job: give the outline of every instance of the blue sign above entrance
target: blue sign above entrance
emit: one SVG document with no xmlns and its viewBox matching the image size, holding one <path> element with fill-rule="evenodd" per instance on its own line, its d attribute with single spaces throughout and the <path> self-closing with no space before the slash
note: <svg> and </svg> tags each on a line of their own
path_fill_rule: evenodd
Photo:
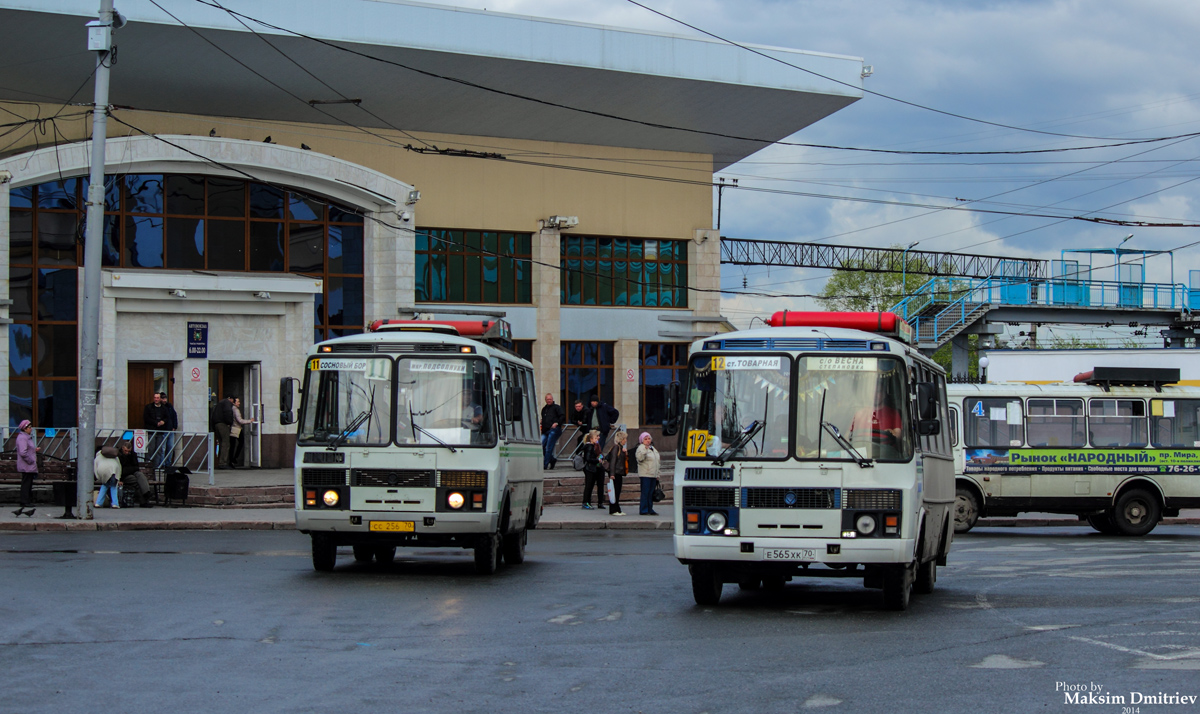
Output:
<svg viewBox="0 0 1200 714">
<path fill-rule="evenodd" d="M 187 322 L 187 358 L 207 358 L 207 346 L 208 326 L 208 322 Z"/>
</svg>

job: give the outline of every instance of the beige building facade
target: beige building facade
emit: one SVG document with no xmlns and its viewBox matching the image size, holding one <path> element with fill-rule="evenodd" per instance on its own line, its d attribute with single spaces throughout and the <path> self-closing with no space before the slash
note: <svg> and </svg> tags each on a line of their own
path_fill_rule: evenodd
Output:
<svg viewBox="0 0 1200 714">
<path fill-rule="evenodd" d="M 347 2 L 347 13 L 386 14 L 400 25 L 457 23 L 459 33 L 425 35 L 420 46 L 404 46 L 404 38 L 333 37 L 376 54 L 414 61 L 518 90 L 523 99 L 431 80 L 388 83 L 372 63 L 354 58 L 362 98 L 319 112 L 260 96 L 267 91 L 238 75 L 163 69 L 168 54 L 189 52 L 182 29 L 148 14 L 119 30 L 122 62 L 115 65 L 106 172 L 107 199 L 100 352 L 103 378 L 98 423 L 104 428 L 139 428 L 139 401 L 152 391 L 169 391 L 185 431 L 205 431 L 214 398 L 235 393 L 258 420 L 246 465 L 290 465 L 294 428 L 277 424 L 278 378 L 298 375 L 312 342 L 360 331 L 375 318 L 501 316 L 512 324 L 518 352 L 532 360 L 541 392 L 564 402 L 597 394 L 615 406 L 630 429 L 657 425 L 665 384 L 676 376 L 691 340 L 725 329 L 720 312 L 720 239 L 712 227 L 712 173 L 762 146 L 738 137 L 785 136 L 855 100 L 859 94 L 834 85 L 798 87 L 764 64 L 721 77 L 723 52 L 705 41 L 404 3 Z M 9 280 L 0 282 L 0 316 L 9 324 L 10 340 L 0 342 L 11 368 L 0 386 L 13 424 L 25 417 L 50 428 L 74 426 L 79 304 L 82 300 L 83 201 L 89 162 L 89 116 L 71 103 L 32 98 L 19 88 L 0 90 L 0 106 L 18 123 L 52 116 L 53 142 L 36 130 L 19 135 L 0 152 L 0 258 Z M 22 19 L 51 38 L 85 14 L 83 2 L 54 0 L 47 14 L 10 9 L 0 0 L 0 20 Z M 539 36 L 570 35 L 541 48 L 500 51 L 469 39 L 517 27 Z M 260 42 L 213 16 L 206 31 L 254 65 Z M 611 68 L 599 53 L 567 52 L 567 45 L 614 42 L 626 45 L 636 66 Z M 811 54 L 832 72 L 857 79 L 861 60 Z M 70 73 L 58 66 L 31 69 L 28 86 L 52 87 Z M 605 96 L 602 106 L 587 110 L 571 79 Z M 24 40 L 6 29 L 10 43 L 2 52 L 21 53 Z M 724 105 L 749 99 L 761 106 L 733 113 Z M 293 59 L 315 50 L 290 37 Z M 136 90 L 123 90 L 122 72 L 139 81 Z M 663 51 L 678 57 L 676 66 L 660 66 Z M 266 2 L 263 13 L 284 12 L 284 4 Z M 553 96 L 553 107 L 530 100 Z"/>
</svg>

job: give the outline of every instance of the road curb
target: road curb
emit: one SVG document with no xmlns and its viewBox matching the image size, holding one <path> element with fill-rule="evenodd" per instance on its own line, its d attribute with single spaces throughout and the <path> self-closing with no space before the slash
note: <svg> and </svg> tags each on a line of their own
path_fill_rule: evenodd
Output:
<svg viewBox="0 0 1200 714">
<path fill-rule="evenodd" d="M 122 522 L 55 520 L 51 521 L 20 521 L 0 523 L 0 532 L 66 532 L 184 530 L 206 531 L 211 530 L 295 530 L 294 523 L 273 521 L 164 521 Z M 646 531 L 673 531 L 672 521 L 636 521 L 586 521 L 540 522 L 536 529 L 540 531 L 577 530 Z M 1033 527 L 1087 527 L 1087 522 L 1067 519 L 982 518 L 978 521 L 975 528 L 995 527 L 1002 528 Z M 1163 518 L 1160 524 L 1165 526 L 1184 525 L 1200 525 L 1200 518 Z"/>
</svg>

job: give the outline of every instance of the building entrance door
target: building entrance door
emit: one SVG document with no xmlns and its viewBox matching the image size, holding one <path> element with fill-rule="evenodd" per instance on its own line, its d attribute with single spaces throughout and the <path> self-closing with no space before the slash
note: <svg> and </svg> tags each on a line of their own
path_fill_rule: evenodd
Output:
<svg viewBox="0 0 1200 714">
<path fill-rule="evenodd" d="M 209 362 L 209 415 L 217 403 L 229 395 L 241 399 L 241 414 L 244 419 L 253 419 L 258 423 L 261 413 L 261 363 L 215 363 Z M 242 432 L 236 465 L 254 467 L 261 467 L 261 436 L 260 423 L 245 425 Z"/>
<path fill-rule="evenodd" d="M 169 363 L 139 363 L 129 362 L 128 367 L 127 414 L 126 428 L 131 429 L 146 428 L 143 422 L 143 416 L 146 405 L 152 403 L 154 392 L 167 392 L 169 402 L 174 403 L 173 388 L 173 365 Z"/>
</svg>

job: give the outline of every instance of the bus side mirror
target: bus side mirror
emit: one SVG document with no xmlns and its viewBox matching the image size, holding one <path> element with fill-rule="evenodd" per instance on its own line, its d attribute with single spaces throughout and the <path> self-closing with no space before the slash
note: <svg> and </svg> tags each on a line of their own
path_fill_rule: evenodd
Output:
<svg viewBox="0 0 1200 714">
<path fill-rule="evenodd" d="M 666 396 L 665 413 L 665 417 L 662 428 L 662 432 L 663 436 L 673 436 L 679 432 L 679 421 L 678 408 L 680 396 L 680 384 L 677 380 L 668 384 Z"/>
<path fill-rule="evenodd" d="M 938 415 L 938 394 L 937 385 L 932 382 L 922 382 L 917 384 L 917 399 L 918 419 L 922 421 L 931 420 L 936 420 Z"/>
<path fill-rule="evenodd" d="M 520 422 L 523 418 L 523 412 L 522 405 L 524 401 L 524 395 L 521 387 L 513 385 L 506 392 L 506 420 L 509 422 Z"/>
<path fill-rule="evenodd" d="M 936 419 L 923 419 L 918 421 L 918 433 L 922 436 L 936 436 L 940 434 L 940 421 Z"/>
<path fill-rule="evenodd" d="M 280 425 L 289 425 L 295 423 L 295 417 L 293 413 L 294 391 L 294 386 L 298 380 L 290 377 L 285 377 L 280 379 L 279 401 L 280 419 Z"/>
</svg>

